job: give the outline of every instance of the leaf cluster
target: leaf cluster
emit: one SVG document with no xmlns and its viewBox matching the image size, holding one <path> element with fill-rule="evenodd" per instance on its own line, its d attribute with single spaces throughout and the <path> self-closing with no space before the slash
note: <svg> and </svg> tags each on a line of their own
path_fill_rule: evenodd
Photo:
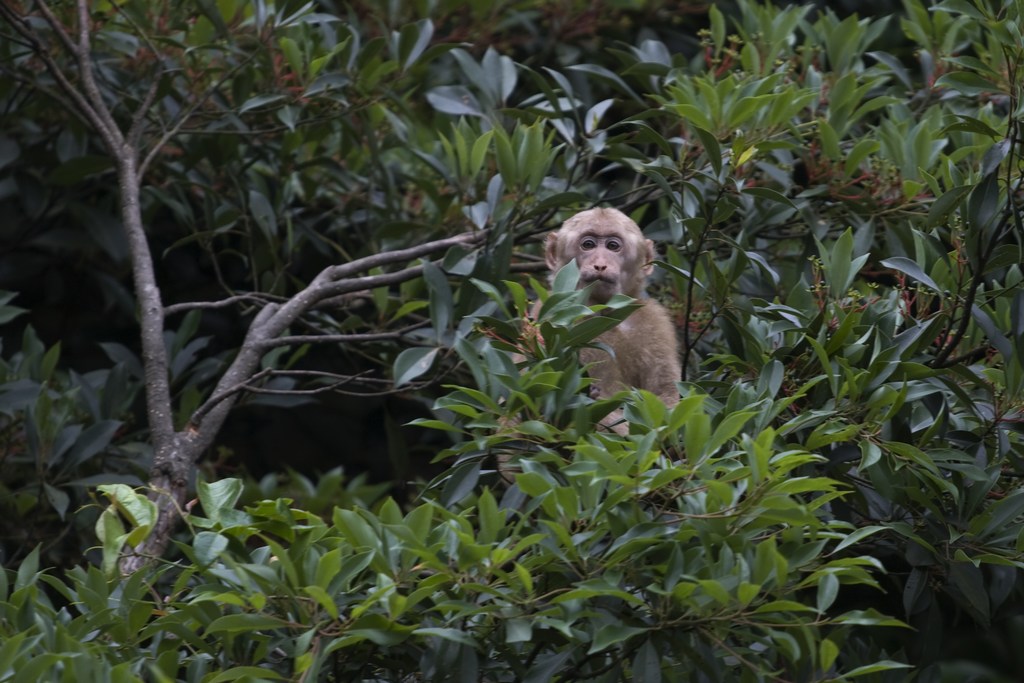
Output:
<svg viewBox="0 0 1024 683">
<path fill-rule="evenodd" d="M 677 3 L 604 3 L 604 18 L 588 21 L 580 2 L 502 4 L 532 36 L 554 15 L 579 21 L 533 52 L 481 2 L 466 10 L 486 43 L 471 44 L 451 2 L 413 3 L 329 13 L 311 5 L 226 2 L 98 4 L 92 13 L 101 89 L 119 121 L 139 131 L 148 235 L 162 253 L 178 425 L 210 398 L 218 370 L 257 313 L 298 293 L 322 268 L 464 232 L 480 237 L 433 262 L 409 262 L 419 275 L 311 309 L 294 322 L 287 345 L 267 350 L 250 390 L 316 389 L 332 383 L 415 393 L 435 408 L 420 424 L 449 439 L 438 456 L 450 465 L 415 506 L 346 504 L 324 520 L 276 498 L 239 509 L 234 480 L 197 485 L 201 507 L 180 547 L 184 560 L 121 581 L 82 568 L 61 579 L 39 572 L 33 555 L 6 579 L 0 677 L 32 660 L 40 677 L 80 674 L 195 680 L 242 678 L 729 680 L 905 679 L 892 660 L 915 665 L 922 681 L 958 680 L 971 671 L 995 681 L 1021 670 L 1013 638 L 1021 631 L 1024 387 L 1022 9 L 1020 2 L 905 0 L 890 17 L 863 18 L 822 8 L 741 2 L 707 7 L 687 40 L 665 16 Z M 0 163 L 7 227 L 53 263 L 61 263 L 72 231 L 109 311 L 134 320 L 134 295 L 112 271 L 126 259 L 104 147 L 70 102 L 54 108 L 55 73 L 40 70 L 24 40 L 3 40 Z M 632 301 L 590 310 L 568 271 L 545 288 L 518 275 L 539 270 L 535 237 L 575 211 L 601 202 L 621 207 L 664 246 L 652 292 L 669 306 L 679 327 L 686 372 L 673 410 L 641 392 L 593 402 L 575 352 L 631 311 Z M 0 392 L 17 516 L 44 508 L 69 516 L 90 483 L 117 484 L 119 454 L 142 366 L 127 344 L 106 346 L 113 369 L 82 377 L 58 367 L 59 348 L 20 328 Z M 145 498 L 118 485 L 102 491 L 114 504 L 97 518 L 105 566 L 154 523 Z M 308 379 L 314 350 L 341 342 L 342 370 Z M 632 426 L 626 437 L 594 431 L 594 424 L 620 406 Z M 107 629 L 112 611 L 132 608 L 127 631 Z M 22 286 L 17 304 L 35 309 L 34 287 Z M 1 320 L 21 322 L 6 297 Z"/>
</svg>

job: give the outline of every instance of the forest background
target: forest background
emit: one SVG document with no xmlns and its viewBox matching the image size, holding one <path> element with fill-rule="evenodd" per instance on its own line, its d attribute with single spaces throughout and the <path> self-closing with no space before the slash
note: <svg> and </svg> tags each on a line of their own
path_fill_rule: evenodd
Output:
<svg viewBox="0 0 1024 683">
<path fill-rule="evenodd" d="M 1016 681 L 1024 667 L 1024 490 L 1024 301 L 1022 263 L 1024 1 L 970 0 L 785 4 L 651 0 L 335 2 L 0 2 L 0 681 L 444 681 Z M 574 352 L 631 312 L 630 300 L 588 309 L 569 271 L 547 282 L 537 241 L 572 213 L 600 204 L 628 212 L 661 247 L 651 293 L 672 310 L 685 369 L 674 409 L 639 391 L 591 401 Z M 593 424 L 622 405 L 631 434 L 600 433 Z M 495 471 L 498 457 L 519 463 L 513 476 Z"/>
</svg>

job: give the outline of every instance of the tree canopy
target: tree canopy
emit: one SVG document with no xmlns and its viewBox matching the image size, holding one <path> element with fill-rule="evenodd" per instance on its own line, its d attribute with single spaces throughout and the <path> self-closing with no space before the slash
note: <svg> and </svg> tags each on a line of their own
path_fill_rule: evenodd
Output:
<svg viewBox="0 0 1024 683">
<path fill-rule="evenodd" d="M 845 6 L 649 0 L 454 2 L 55 2 L 0 0 L 0 324 L 0 510 L 0 680 L 40 680 L 891 681 L 1014 680 L 1024 665 L 1015 644 L 1023 629 L 1024 420 L 1023 5 L 1019 0 L 903 0 L 864 18 Z M 621 208 L 661 247 L 651 293 L 672 310 L 683 349 L 677 407 L 639 391 L 593 400 L 576 352 L 633 310 L 628 300 L 589 308 L 570 270 L 546 281 L 537 238 L 577 211 L 599 205 Z M 594 424 L 622 407 L 630 434 L 603 433 Z M 496 471 L 498 460 L 517 463 L 515 475 Z"/>
</svg>

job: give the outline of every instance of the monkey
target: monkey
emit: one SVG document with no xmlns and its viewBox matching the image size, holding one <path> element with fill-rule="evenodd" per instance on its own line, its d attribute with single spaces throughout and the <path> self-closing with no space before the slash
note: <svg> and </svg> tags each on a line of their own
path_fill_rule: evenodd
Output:
<svg viewBox="0 0 1024 683">
<path fill-rule="evenodd" d="M 585 348 L 580 350 L 580 362 L 587 366 L 592 382 L 591 397 L 606 398 L 619 391 L 634 388 L 646 390 L 656 395 L 670 408 L 679 402 L 679 393 L 675 383 L 682 377 L 676 329 L 665 307 L 645 295 L 646 280 L 653 270 L 654 244 L 644 236 L 637 224 L 622 212 L 613 208 L 594 208 L 576 214 L 564 222 L 560 229 L 547 235 L 545 243 L 545 261 L 552 275 L 574 258 L 580 270 L 579 287 L 591 286 L 587 305 L 606 304 L 615 294 L 625 294 L 638 300 L 642 306 L 617 326 L 601 334 L 596 341 L 610 348 L 614 355 L 601 348 Z M 629 433 L 620 410 L 615 410 L 601 423 L 620 434 Z"/>
</svg>

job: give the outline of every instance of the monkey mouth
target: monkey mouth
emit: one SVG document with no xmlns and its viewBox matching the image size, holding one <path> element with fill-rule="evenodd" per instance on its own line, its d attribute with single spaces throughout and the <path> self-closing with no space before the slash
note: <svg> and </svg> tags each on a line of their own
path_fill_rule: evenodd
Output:
<svg viewBox="0 0 1024 683">
<path fill-rule="evenodd" d="M 590 294 L 588 298 L 590 304 L 604 304 L 613 296 L 619 292 L 618 284 L 615 278 L 611 277 L 606 277 L 595 276 L 588 278 L 581 278 L 579 288 L 590 287 Z"/>
<path fill-rule="evenodd" d="M 594 283 L 599 283 L 608 285 L 617 283 L 614 275 L 605 275 L 593 273 L 580 274 L 580 280 L 583 284 L 588 285 Z"/>
</svg>

